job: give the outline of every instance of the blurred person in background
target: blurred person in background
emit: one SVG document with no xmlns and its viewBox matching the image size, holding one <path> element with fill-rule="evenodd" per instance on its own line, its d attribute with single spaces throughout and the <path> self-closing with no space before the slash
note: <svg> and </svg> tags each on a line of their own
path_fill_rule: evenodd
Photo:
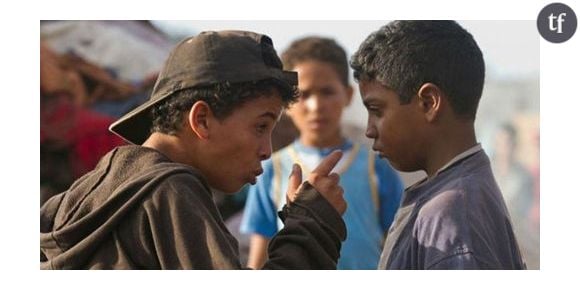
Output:
<svg viewBox="0 0 580 290">
<path fill-rule="evenodd" d="M 340 175 L 340 183 L 345 192 L 344 197 L 349 206 L 343 217 L 349 234 L 343 243 L 337 269 L 375 269 L 378 262 L 384 236 L 392 221 L 399 204 L 403 186 L 398 175 L 385 160 L 381 159 L 365 146 L 345 138 L 341 131 L 340 124 L 343 111 L 351 102 L 353 90 L 349 83 L 348 61 L 345 50 L 332 39 L 319 37 L 307 37 L 296 40 L 283 52 L 281 57 L 285 69 L 298 72 L 298 87 L 300 94 L 298 101 L 290 106 L 286 112 L 300 133 L 299 137 L 291 144 L 274 153 L 271 159 L 264 162 L 264 173 L 258 180 L 257 184 L 250 187 L 240 231 L 251 235 L 248 262 L 250 268 L 261 268 L 267 258 L 268 241 L 282 228 L 282 221 L 275 215 L 286 203 L 283 190 L 288 184 L 286 176 L 290 174 L 293 163 L 298 163 L 306 172 L 310 172 L 321 160 L 338 148 L 345 153 L 334 171 Z"/>
<path fill-rule="evenodd" d="M 94 168 L 99 160 L 108 152 L 117 146 L 126 144 L 123 139 L 110 132 L 108 128 L 116 119 L 143 103 L 148 99 L 160 68 L 172 45 L 163 32 L 158 30 L 148 21 L 54 21 L 40 21 L 40 125 L 40 206 L 53 195 L 66 190 L 77 179 Z"/>
<path fill-rule="evenodd" d="M 108 126 L 114 122 L 114 118 L 94 111 L 87 108 L 86 103 L 99 98 L 128 96 L 139 89 L 111 78 L 107 72 L 79 58 L 66 55 L 60 55 L 55 52 L 45 43 L 41 41 L 40 50 L 40 185 L 41 190 L 40 201 L 40 206 L 53 195 L 64 190 L 70 186 L 74 180 L 91 170 L 102 156 L 115 147 L 126 143 L 122 139 L 107 130 Z"/>
<path fill-rule="evenodd" d="M 518 148 L 518 133 L 515 126 L 510 123 L 505 123 L 500 126 L 495 135 L 494 146 L 494 153 L 492 156 L 492 166 L 494 174 L 505 199 L 508 209 L 514 225 L 514 230 L 529 268 L 538 269 L 539 265 L 539 228 L 535 226 L 535 189 L 534 179 L 531 173 L 518 159 L 516 155 Z"/>
</svg>

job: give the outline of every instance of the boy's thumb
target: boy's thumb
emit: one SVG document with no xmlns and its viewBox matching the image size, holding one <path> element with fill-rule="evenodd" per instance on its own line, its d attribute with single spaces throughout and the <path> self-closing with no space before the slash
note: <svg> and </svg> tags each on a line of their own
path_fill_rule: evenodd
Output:
<svg viewBox="0 0 580 290">
<path fill-rule="evenodd" d="M 289 178 L 287 195 L 288 201 L 294 201 L 296 193 L 298 189 L 302 182 L 302 172 L 301 167 L 297 164 L 293 164 L 292 171 Z"/>
</svg>

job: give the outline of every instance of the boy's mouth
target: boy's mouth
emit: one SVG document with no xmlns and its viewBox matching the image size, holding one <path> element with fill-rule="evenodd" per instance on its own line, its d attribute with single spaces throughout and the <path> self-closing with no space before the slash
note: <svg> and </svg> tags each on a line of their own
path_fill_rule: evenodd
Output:
<svg viewBox="0 0 580 290">
<path fill-rule="evenodd" d="M 263 169 L 259 168 L 261 169 L 256 169 L 258 170 L 254 171 L 254 175 L 257 176 L 261 175 L 263 173 Z"/>
<path fill-rule="evenodd" d="M 382 149 L 379 148 L 375 146 L 373 146 L 372 149 L 380 158 L 387 158 L 385 154 L 383 153 Z"/>
<path fill-rule="evenodd" d="M 249 177 L 247 181 L 248 182 L 253 185 L 256 184 L 257 180 L 257 177 L 263 173 L 263 169 L 261 167 L 253 172 L 252 173 Z"/>
<path fill-rule="evenodd" d="M 321 128 L 327 124 L 326 120 L 322 119 L 315 119 L 308 121 L 309 128 L 310 127 L 314 129 L 318 129 Z"/>
</svg>

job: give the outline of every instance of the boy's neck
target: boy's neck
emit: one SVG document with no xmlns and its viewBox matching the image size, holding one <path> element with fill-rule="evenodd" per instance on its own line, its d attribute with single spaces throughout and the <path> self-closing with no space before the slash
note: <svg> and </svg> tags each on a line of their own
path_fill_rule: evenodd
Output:
<svg viewBox="0 0 580 290">
<path fill-rule="evenodd" d="M 448 130 L 439 135 L 432 143 L 431 150 L 429 150 L 425 166 L 425 170 L 428 176 L 430 177 L 436 174 L 438 170 L 444 166 L 455 157 L 471 148 L 477 144 L 476 136 L 474 131 L 473 124 L 468 124 L 470 125 L 461 126 Z"/>
<path fill-rule="evenodd" d="M 314 138 L 306 136 L 303 133 L 300 137 L 300 142 L 304 145 L 309 147 L 326 148 L 335 147 L 339 146 L 343 144 L 345 140 L 343 136 L 342 136 L 339 131 L 338 134 L 336 134 L 329 138 Z"/>
<path fill-rule="evenodd" d="M 194 162 L 187 157 L 187 153 L 183 150 L 184 146 L 181 145 L 182 140 L 179 137 L 161 133 L 156 132 L 151 134 L 149 138 L 142 144 L 142 146 L 151 148 L 156 150 L 163 154 L 167 157 L 174 162 L 185 164 L 192 166 Z"/>
</svg>

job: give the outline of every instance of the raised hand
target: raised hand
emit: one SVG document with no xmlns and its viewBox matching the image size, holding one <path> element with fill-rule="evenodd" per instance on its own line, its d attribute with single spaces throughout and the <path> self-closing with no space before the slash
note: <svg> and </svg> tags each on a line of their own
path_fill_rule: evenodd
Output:
<svg viewBox="0 0 580 290">
<path fill-rule="evenodd" d="M 321 162 L 310 174 L 307 179 L 312 186 L 342 215 L 346 210 L 347 204 L 343 197 L 344 192 L 342 188 L 339 184 L 340 176 L 336 173 L 330 173 L 342 156 L 342 152 L 340 150 L 336 150 L 326 157 Z M 300 167 L 296 164 L 294 164 L 288 187 L 287 196 L 287 202 L 291 202 L 295 200 L 299 191 L 299 187 L 302 182 L 302 173 Z"/>
</svg>

